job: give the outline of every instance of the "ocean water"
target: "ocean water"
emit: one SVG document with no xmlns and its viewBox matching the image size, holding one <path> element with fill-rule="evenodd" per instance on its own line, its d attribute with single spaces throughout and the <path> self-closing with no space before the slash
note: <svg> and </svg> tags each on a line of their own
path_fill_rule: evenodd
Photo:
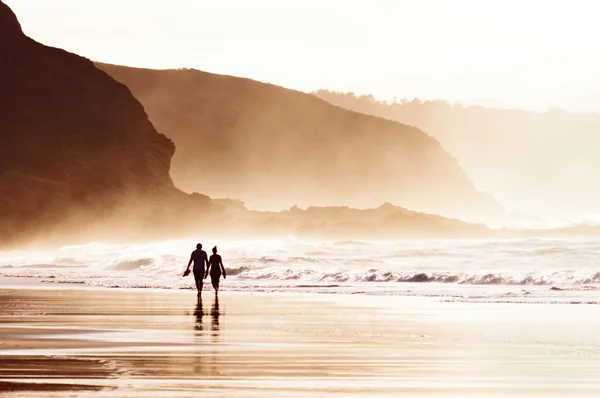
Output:
<svg viewBox="0 0 600 398">
<path fill-rule="evenodd" d="M 0 277 L 18 277 L 22 283 L 56 283 L 125 288 L 193 289 L 193 276 L 181 277 L 190 255 L 199 240 L 209 253 L 213 245 L 218 245 L 229 277 L 221 283 L 223 291 L 286 291 L 321 294 L 336 293 L 371 295 L 435 296 L 442 300 L 463 301 L 592 304 L 600 303 L 600 238 L 582 239 L 422 240 L 372 241 L 302 241 L 290 237 L 277 240 L 215 241 L 196 238 L 163 241 L 143 244 L 121 244 L 95 243 L 36 251 L 29 250 L 0 252 Z"/>
</svg>

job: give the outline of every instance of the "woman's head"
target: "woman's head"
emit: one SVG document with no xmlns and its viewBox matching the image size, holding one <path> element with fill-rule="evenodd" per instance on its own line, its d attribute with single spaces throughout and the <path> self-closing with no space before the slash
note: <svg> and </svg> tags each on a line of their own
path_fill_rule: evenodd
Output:
<svg viewBox="0 0 600 398">
<path fill-rule="evenodd" d="M 217 252 L 217 247 L 216 246 L 212 248 L 213 255 L 214 254 L 218 253 Z"/>
</svg>

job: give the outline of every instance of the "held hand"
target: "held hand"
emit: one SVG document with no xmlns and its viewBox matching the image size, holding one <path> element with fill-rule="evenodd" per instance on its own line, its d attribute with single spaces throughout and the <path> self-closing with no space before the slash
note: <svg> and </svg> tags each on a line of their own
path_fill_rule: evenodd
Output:
<svg viewBox="0 0 600 398">
<path fill-rule="evenodd" d="M 223 278 L 226 279 L 226 274 L 223 274 Z"/>
</svg>

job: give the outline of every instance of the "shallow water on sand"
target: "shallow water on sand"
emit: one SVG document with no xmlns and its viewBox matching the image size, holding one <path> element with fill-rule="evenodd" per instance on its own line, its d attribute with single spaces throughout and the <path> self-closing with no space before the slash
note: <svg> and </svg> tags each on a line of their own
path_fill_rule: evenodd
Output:
<svg viewBox="0 0 600 398">
<path fill-rule="evenodd" d="M 243 396 L 360 396 L 479 397 L 483 396 L 530 397 L 598 396 L 600 385 L 596 376 L 600 370 L 600 306 L 444 302 L 434 298 L 389 297 L 346 295 L 223 293 L 218 303 L 211 294 L 206 294 L 200 306 L 193 292 L 107 289 L 50 289 L 0 290 L 0 388 L 12 392 L 6 396 L 64 396 L 66 390 L 73 396 L 109 396 L 136 397 L 159 396 L 192 397 L 197 395 L 220 397 Z"/>
</svg>

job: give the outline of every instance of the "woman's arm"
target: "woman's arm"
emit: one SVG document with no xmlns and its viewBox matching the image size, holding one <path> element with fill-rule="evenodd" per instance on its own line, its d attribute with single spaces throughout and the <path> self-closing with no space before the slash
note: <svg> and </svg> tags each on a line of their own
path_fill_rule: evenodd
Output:
<svg viewBox="0 0 600 398">
<path fill-rule="evenodd" d="M 224 266 L 222 262 L 222 258 L 220 257 L 219 256 L 219 261 L 223 276 L 224 279 L 226 279 L 226 272 Z"/>
</svg>

